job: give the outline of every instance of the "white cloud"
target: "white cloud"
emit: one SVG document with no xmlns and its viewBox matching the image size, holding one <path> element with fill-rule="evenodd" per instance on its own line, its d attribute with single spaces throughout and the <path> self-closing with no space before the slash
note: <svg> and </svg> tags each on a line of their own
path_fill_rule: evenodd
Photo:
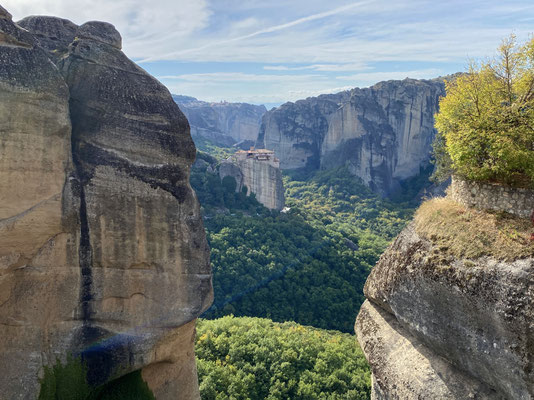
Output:
<svg viewBox="0 0 534 400">
<path fill-rule="evenodd" d="M 133 57 L 139 57 L 144 55 L 146 50 L 151 48 L 163 50 L 173 46 L 173 39 L 184 40 L 207 26 L 211 14 L 209 10 L 207 0 L 158 0 L 156 5 L 154 1 L 138 0 L 3 0 L 2 5 L 12 14 L 15 21 L 29 15 L 52 15 L 72 20 L 76 24 L 81 24 L 90 20 L 100 20 L 109 22 L 115 25 L 123 37 L 123 44 L 126 53 Z M 160 40 L 165 36 L 165 41 Z"/>
<path fill-rule="evenodd" d="M 314 75 L 310 74 L 302 75 L 278 75 L 258 74 L 232 73 L 221 72 L 219 73 L 207 73 L 159 76 L 157 78 L 163 81 L 168 80 L 177 80 L 189 82 L 257 82 L 267 82 L 271 83 L 275 82 L 279 83 L 283 82 L 302 81 L 307 81 L 315 79 L 320 79 L 325 78 L 320 75 Z"/>
<path fill-rule="evenodd" d="M 269 0 L 86 0 L 3 0 L 2 5 L 18 19 L 30 14 L 50 14 L 70 19 L 77 23 L 98 19 L 113 23 L 121 33 L 126 54 L 135 59 L 153 62 L 144 65 L 150 72 L 152 67 L 172 91 L 212 101 L 221 100 L 265 102 L 292 100 L 346 87 L 366 86 L 385 79 L 430 78 L 440 74 L 454 72 L 441 67 L 455 68 L 467 62 L 468 57 L 478 58 L 492 55 L 501 38 L 513 31 L 523 40 L 533 30 L 531 22 L 534 10 L 531 0 L 483 0 L 438 2 L 431 0 L 369 0 L 365 1 L 347 0 Z M 169 70 L 165 60 L 189 63 L 188 70 Z M 254 63 L 255 68 L 263 66 L 264 73 L 252 74 L 253 66 L 244 67 L 241 63 Z M 194 63 L 201 63 L 198 71 L 211 73 L 191 73 Z"/>
</svg>

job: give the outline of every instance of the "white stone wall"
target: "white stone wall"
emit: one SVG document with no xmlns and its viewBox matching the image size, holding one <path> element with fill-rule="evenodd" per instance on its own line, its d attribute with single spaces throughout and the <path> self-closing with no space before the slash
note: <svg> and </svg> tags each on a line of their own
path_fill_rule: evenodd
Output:
<svg viewBox="0 0 534 400">
<path fill-rule="evenodd" d="M 464 180 L 458 177 L 453 177 L 449 192 L 450 196 L 457 202 L 466 206 L 482 209 L 499 211 L 503 211 L 525 218 L 532 217 L 534 212 L 534 190 L 519 188 L 514 188 L 497 184 L 489 183 L 483 183 Z"/>
</svg>

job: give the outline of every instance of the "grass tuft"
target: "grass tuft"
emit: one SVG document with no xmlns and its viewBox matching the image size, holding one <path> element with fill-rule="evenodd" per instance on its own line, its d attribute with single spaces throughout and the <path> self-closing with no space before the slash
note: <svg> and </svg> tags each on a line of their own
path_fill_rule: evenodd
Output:
<svg viewBox="0 0 534 400">
<path fill-rule="evenodd" d="M 475 259 L 484 256 L 490 256 L 500 260 L 510 261 L 534 256 L 534 241 L 531 239 L 534 233 L 534 227 L 532 221 L 505 213 L 498 213 L 467 208 L 458 204 L 449 198 L 436 198 L 423 203 L 415 214 L 415 227 L 418 234 L 433 243 L 443 254 L 459 258 Z"/>
</svg>

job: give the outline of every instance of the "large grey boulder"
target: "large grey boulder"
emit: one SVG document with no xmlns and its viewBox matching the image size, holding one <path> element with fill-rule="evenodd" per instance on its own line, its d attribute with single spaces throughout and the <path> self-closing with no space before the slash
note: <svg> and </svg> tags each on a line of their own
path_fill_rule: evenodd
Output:
<svg viewBox="0 0 534 400">
<path fill-rule="evenodd" d="M 31 32 L 40 47 L 47 51 L 52 59 L 56 61 L 66 53 L 69 45 L 74 39 L 78 30 L 78 26 L 69 20 L 51 16 L 29 16 L 17 22 L 17 25 Z"/>
<path fill-rule="evenodd" d="M 426 371 L 433 381 L 442 376 L 431 360 L 442 358 L 452 365 L 462 376 L 462 380 L 474 380 L 487 390 L 507 399 L 532 399 L 534 395 L 534 374 L 532 366 L 534 361 L 533 299 L 534 295 L 534 255 L 498 259 L 490 255 L 457 257 L 451 254 L 447 246 L 423 236 L 412 222 L 397 238 L 382 256 L 367 280 L 364 291 L 368 299 L 388 323 L 380 323 L 372 333 L 364 327 L 377 317 L 370 316 L 370 303 L 364 306 L 358 318 L 356 332 L 374 372 L 383 377 L 375 382 L 378 390 L 386 393 L 385 398 L 401 398 L 393 394 L 409 388 L 409 376 L 418 363 L 415 358 L 406 360 L 402 354 L 388 350 L 389 354 L 384 354 L 369 344 L 374 340 L 389 341 L 391 329 L 395 329 L 423 353 L 433 366 Z M 386 371 L 402 367 L 384 366 L 381 356 L 391 363 L 402 363 L 405 372 L 401 381 Z M 456 394 L 457 399 L 467 398 Z"/>
<path fill-rule="evenodd" d="M 455 367 L 444 358 L 434 353 L 425 346 L 423 342 L 413 335 L 400 324 L 393 315 L 369 301 L 365 301 L 358 315 L 355 327 L 359 339 L 359 343 L 366 355 L 372 368 L 372 398 L 376 400 L 409 400 L 430 399 L 451 400 L 468 399 L 491 400 L 504 399 L 496 391 Z"/>
</svg>

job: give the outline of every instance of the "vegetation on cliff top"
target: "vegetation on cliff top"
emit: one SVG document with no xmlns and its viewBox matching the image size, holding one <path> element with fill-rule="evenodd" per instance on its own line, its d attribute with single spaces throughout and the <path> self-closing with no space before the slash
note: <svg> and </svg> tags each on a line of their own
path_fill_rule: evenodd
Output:
<svg viewBox="0 0 534 400">
<path fill-rule="evenodd" d="M 463 258 L 473 259 L 483 256 L 489 256 L 508 261 L 534 256 L 534 241 L 530 239 L 534 233 L 534 228 L 530 220 L 513 216 L 509 214 L 484 211 L 464 207 L 447 198 L 435 198 L 422 204 L 416 213 L 414 223 L 418 234 L 431 241 L 445 256 L 449 255 L 458 259 Z"/>
<path fill-rule="evenodd" d="M 439 133 L 435 143 L 435 154 L 438 166 L 437 176 L 445 176 L 452 172 L 471 180 L 496 182 L 516 186 L 534 186 L 534 38 L 522 46 L 518 46 L 513 35 L 501 43 L 497 59 L 478 64 L 471 63 L 468 72 L 446 83 L 446 96 L 440 100 L 440 111 L 436 116 L 435 123 Z"/>
<path fill-rule="evenodd" d="M 348 399 L 361 400 L 370 398 L 370 372 L 362 352 L 353 336 L 333 331 L 329 331 L 303 326 L 293 322 L 275 323 L 267 319 L 251 318 L 236 318 L 227 316 L 217 320 L 200 320 L 197 327 L 196 351 L 201 395 L 202 400 L 247 399 L 253 400 L 268 399 Z"/>
</svg>

